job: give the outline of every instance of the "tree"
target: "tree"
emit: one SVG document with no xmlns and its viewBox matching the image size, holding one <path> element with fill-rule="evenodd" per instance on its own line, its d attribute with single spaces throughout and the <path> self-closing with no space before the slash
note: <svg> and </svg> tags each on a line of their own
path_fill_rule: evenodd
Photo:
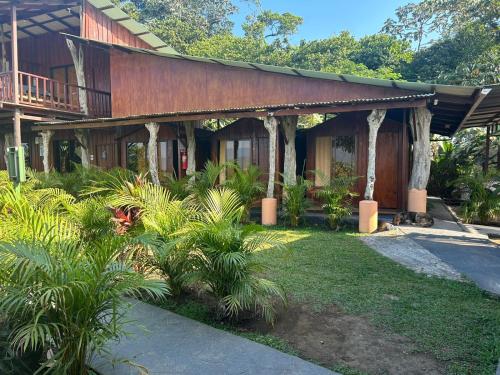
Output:
<svg viewBox="0 0 500 375">
<path fill-rule="evenodd" d="M 180 52 L 186 52 L 187 47 L 196 41 L 219 34 L 229 33 L 234 25 L 230 18 L 238 9 L 233 0 L 213 0 L 209 1 L 199 0 L 115 0 L 130 16 L 147 25 L 151 31 L 164 40 L 168 41 L 169 45 Z"/>
<path fill-rule="evenodd" d="M 407 41 L 403 40 L 399 40 L 395 37 L 387 34 L 374 34 L 361 38 L 358 43 L 360 47 L 353 53 L 352 58 L 354 62 L 363 64 L 368 68 L 372 70 L 387 68 L 399 73 L 402 69 L 402 65 L 412 62 L 413 56 L 413 52 L 411 49 L 411 44 Z"/>
<path fill-rule="evenodd" d="M 251 16 L 247 17 L 247 22 L 242 26 L 246 36 L 253 39 L 260 40 L 270 40 L 278 46 L 284 47 L 289 46 L 289 37 L 297 32 L 299 26 L 302 24 L 303 20 L 301 17 L 294 15 L 288 12 L 282 14 L 268 10 L 266 10 L 255 16 Z"/>
</svg>

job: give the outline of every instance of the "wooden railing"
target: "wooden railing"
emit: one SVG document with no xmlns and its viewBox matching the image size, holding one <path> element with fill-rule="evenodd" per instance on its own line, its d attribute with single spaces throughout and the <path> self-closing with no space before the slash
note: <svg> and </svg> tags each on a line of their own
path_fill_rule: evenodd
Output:
<svg viewBox="0 0 500 375">
<path fill-rule="evenodd" d="M 59 110 L 76 113 L 85 114 L 81 107 L 79 94 L 80 90 L 84 90 L 87 98 L 88 114 L 91 117 L 106 117 L 111 115 L 111 94 L 106 92 L 80 87 L 80 86 L 63 83 L 59 81 L 45 77 L 23 72 L 18 72 L 19 90 L 18 96 L 20 104 L 31 106 Z M 14 102 L 14 98 L 11 72 L 0 73 L 0 101 Z"/>
</svg>

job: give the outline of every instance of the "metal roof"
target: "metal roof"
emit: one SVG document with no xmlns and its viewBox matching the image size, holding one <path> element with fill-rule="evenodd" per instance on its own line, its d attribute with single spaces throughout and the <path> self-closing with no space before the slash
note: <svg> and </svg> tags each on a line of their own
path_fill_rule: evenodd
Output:
<svg viewBox="0 0 500 375">
<path fill-rule="evenodd" d="M 37 36 L 52 32 L 59 32 L 80 27 L 80 12 L 81 0 L 59 0 L 56 2 L 49 0 L 19 0 L 15 2 L 18 9 L 18 39 L 22 39 L 30 37 Z M 147 27 L 133 19 L 110 0 L 87 0 L 88 3 L 100 11 L 107 17 L 116 22 L 157 51 L 168 53 L 177 53 L 174 49 L 168 45 L 155 35 L 149 31 Z M 10 10 L 13 0 L 0 0 L 0 24 L 2 24 L 5 33 L 6 41 L 10 40 L 10 35 L 11 29 L 10 22 Z"/>
<path fill-rule="evenodd" d="M 92 6 L 101 11 L 108 17 L 128 30 L 134 35 L 148 44 L 155 50 L 159 52 L 176 54 L 177 52 L 158 37 L 149 31 L 147 27 L 133 19 L 110 0 L 87 0 Z"/>
<path fill-rule="evenodd" d="M 176 59 L 213 64 L 217 64 L 230 67 L 242 68 L 309 78 L 314 78 L 328 80 L 332 80 L 365 85 L 372 85 L 382 87 L 389 87 L 422 92 L 434 92 L 438 94 L 468 97 L 474 94 L 478 87 L 468 86 L 461 86 L 402 81 L 361 77 L 353 75 L 324 72 L 280 66 L 275 66 L 263 64 L 214 58 L 201 57 L 169 52 L 157 51 L 102 42 L 78 37 L 71 35 L 66 35 L 67 37 L 75 39 L 85 43 L 95 44 L 102 47 L 113 48 L 132 53 L 138 53 Z"/>
<path fill-rule="evenodd" d="M 274 104 L 259 106 L 237 107 L 217 109 L 200 109 L 188 111 L 165 112 L 161 113 L 154 113 L 115 118 L 100 118 L 66 121 L 42 122 L 35 123 L 37 126 L 52 125 L 86 124 L 109 123 L 126 120 L 143 119 L 150 119 L 194 115 L 207 115 L 208 120 L 212 114 L 222 113 L 226 114 L 247 112 L 255 114 L 255 117 L 261 117 L 266 115 L 271 112 L 288 109 L 331 107 L 334 113 L 336 107 L 358 104 L 401 102 L 432 98 L 435 94 L 431 93 L 379 98 L 370 98 L 346 100 L 341 100 L 326 102 L 296 103 L 284 104 L 278 105 Z"/>
</svg>

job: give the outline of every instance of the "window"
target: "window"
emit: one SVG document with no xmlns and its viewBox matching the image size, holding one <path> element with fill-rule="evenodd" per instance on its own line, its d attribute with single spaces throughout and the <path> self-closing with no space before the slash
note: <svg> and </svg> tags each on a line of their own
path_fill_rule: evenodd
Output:
<svg viewBox="0 0 500 375">
<path fill-rule="evenodd" d="M 339 176 L 354 176 L 356 172 L 356 136 L 336 136 L 332 138 L 332 164 L 331 175 L 332 177 Z"/>
<path fill-rule="evenodd" d="M 247 169 L 251 164 L 251 140 L 227 140 L 225 148 L 226 155 L 225 162 L 235 162 L 243 169 Z"/>
<path fill-rule="evenodd" d="M 161 172 L 167 172 L 168 167 L 167 158 L 167 151 L 168 147 L 167 146 L 167 142 L 162 141 L 164 142 L 159 142 L 159 168 Z"/>
<path fill-rule="evenodd" d="M 147 166 L 146 151 L 146 147 L 144 143 L 138 142 L 133 143 L 127 143 L 127 159 L 126 168 L 136 173 L 146 173 L 148 169 Z"/>
</svg>

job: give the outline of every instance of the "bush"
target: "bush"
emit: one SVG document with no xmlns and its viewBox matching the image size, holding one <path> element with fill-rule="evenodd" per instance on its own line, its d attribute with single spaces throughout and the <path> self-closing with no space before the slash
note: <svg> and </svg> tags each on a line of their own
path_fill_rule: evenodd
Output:
<svg viewBox="0 0 500 375">
<path fill-rule="evenodd" d="M 90 242 L 81 240 L 81 229 L 68 212 L 57 212 L 57 199 L 30 200 L 23 194 L 7 187 L 2 189 L 2 210 L 0 214 L 0 262 L 0 284 L 3 290 L 0 296 L 0 316 L 5 317 L 12 328 L 11 347 L 17 353 L 44 351 L 50 350 L 53 355 L 42 364 L 40 369 L 63 374 L 85 374 L 89 372 L 86 366 L 92 355 L 102 350 L 107 340 L 120 336 L 123 316 L 124 296 L 146 293 L 153 297 L 160 297 L 168 291 L 164 282 L 146 279 L 141 275 L 134 272 L 128 259 L 121 256 L 127 246 L 126 237 L 101 237 Z M 56 189 L 41 189 L 47 197 Z M 14 225 L 15 231 L 4 229 Z M 31 195 L 41 194 L 33 191 Z"/>
<path fill-rule="evenodd" d="M 358 177 L 344 176 L 339 176 L 330 179 L 329 183 L 319 189 L 316 193 L 317 196 L 323 203 L 322 207 L 327 217 L 330 228 L 335 230 L 339 230 L 343 219 L 344 219 L 352 214 L 352 209 L 353 199 L 358 194 L 351 191 L 355 182 Z"/>
<path fill-rule="evenodd" d="M 487 224 L 492 221 L 498 220 L 500 216 L 500 175 L 496 174 L 483 174 L 479 169 L 471 169 L 468 173 L 464 174 L 455 181 L 455 186 L 466 194 L 469 198 L 461 205 L 461 211 L 464 221 L 468 222 L 479 221 L 480 224 Z"/>
<path fill-rule="evenodd" d="M 312 183 L 301 176 L 297 176 L 297 181 L 296 185 L 283 185 L 283 213 L 286 221 L 293 227 L 297 227 L 308 205 L 306 194 L 308 190 L 312 187 Z"/>
<path fill-rule="evenodd" d="M 261 173 L 257 166 L 251 165 L 246 170 L 236 165 L 231 165 L 234 174 L 223 184 L 239 194 L 240 200 L 244 208 L 244 211 L 242 217 L 243 221 L 247 222 L 250 218 L 250 211 L 253 203 L 263 196 L 265 190 L 265 186 L 260 180 Z"/>
<path fill-rule="evenodd" d="M 217 298 L 221 317 L 235 317 L 242 311 L 255 307 L 267 321 L 272 322 L 275 316 L 274 297 L 284 302 L 285 298 L 283 290 L 274 283 L 258 276 L 265 268 L 262 263 L 258 262 L 254 253 L 268 246 L 283 246 L 276 237 L 264 231 L 262 227 L 257 225 L 242 226 L 240 222 L 244 209 L 237 193 L 228 189 L 208 191 L 200 216 L 189 223 L 183 234 L 188 242 L 196 250 L 196 275 L 198 280 L 208 285 L 212 294 Z"/>
</svg>

